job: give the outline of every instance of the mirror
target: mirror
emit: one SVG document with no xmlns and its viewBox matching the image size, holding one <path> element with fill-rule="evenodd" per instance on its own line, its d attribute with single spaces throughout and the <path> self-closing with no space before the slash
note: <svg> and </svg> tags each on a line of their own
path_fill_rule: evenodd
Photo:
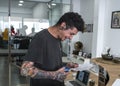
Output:
<svg viewBox="0 0 120 86">
<path fill-rule="evenodd" d="M 20 22 L 16 24 L 14 22 L 13 24 L 14 20 L 13 21 L 12 23 L 11 21 L 11 25 L 13 25 L 15 29 L 16 33 L 17 32 L 19 28 L 20 29 L 25 25 L 29 26 L 28 27 L 26 31 L 28 33 L 26 33 L 27 35 L 31 33 L 31 28 L 35 28 L 35 32 L 37 32 L 45 28 L 47 28 L 51 25 L 54 25 L 59 18 L 62 14 L 68 11 L 70 11 L 70 0 L 66 0 L 65 2 L 61 0 L 11 0 L 11 17 L 14 17 L 21 19 L 16 21 Z M 22 1 L 24 2 L 19 2 Z"/>
<path fill-rule="evenodd" d="M 5 74 L 3 70 L 2 74 L 3 73 L 2 75 L 7 77 L 6 80 L 8 81 L 4 82 L 3 82 L 2 86 L 29 86 L 29 78 L 25 77 L 23 77 L 20 75 L 20 71 L 19 69 L 21 64 L 22 56 L 13 56 L 12 57 L 11 52 L 19 50 L 20 45 L 16 44 L 18 43 L 18 39 L 23 39 L 20 37 L 28 37 L 31 32 L 32 34 L 33 28 L 35 33 L 38 32 L 43 29 L 47 28 L 52 25 L 54 25 L 61 15 L 68 11 L 70 11 L 70 0 L 64 0 L 66 1 L 61 0 L 1 0 L 0 7 L 1 7 L 0 12 L 1 16 L 0 17 L 0 28 L 2 33 L 5 29 L 6 28 L 8 28 L 9 33 L 8 31 L 9 38 L 8 42 L 10 43 L 8 48 L 4 50 L 10 50 L 8 58 L 4 59 L 9 63 L 4 65 L 7 67 L 3 67 L 8 69 L 5 69 Z M 20 31 L 24 28 L 26 33 Z M 9 13 L 10 11 L 10 17 L 8 17 Z M 12 32 L 16 34 L 12 35 Z M 13 28 L 14 28 L 14 32 L 12 29 Z M 9 2 L 10 1 L 10 4 L 8 4 Z M 10 9 L 9 7 L 10 5 Z M 12 26 L 12 28 L 10 27 Z M 9 77 L 9 81 L 8 79 Z"/>
</svg>

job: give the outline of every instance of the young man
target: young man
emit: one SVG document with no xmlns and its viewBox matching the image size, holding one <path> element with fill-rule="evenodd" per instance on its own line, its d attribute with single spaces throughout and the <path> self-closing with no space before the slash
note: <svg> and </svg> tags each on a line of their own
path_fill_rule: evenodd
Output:
<svg viewBox="0 0 120 86">
<path fill-rule="evenodd" d="M 72 39 L 73 35 L 77 34 L 78 30 L 79 31 L 83 32 L 84 30 L 84 22 L 80 15 L 77 13 L 71 12 L 67 12 L 69 13 L 65 13 L 54 26 L 52 26 L 47 29 L 45 29 L 36 34 L 31 42 L 29 47 L 28 52 L 25 57 L 25 60 L 22 65 L 21 70 L 21 74 L 25 76 L 29 76 L 31 77 L 30 82 L 30 86 L 64 86 L 64 80 L 66 77 L 67 74 L 69 74 L 65 72 L 64 69 L 62 61 L 62 56 L 61 41 L 65 40 L 66 39 Z M 79 66 L 73 63 L 68 63 L 67 66 L 72 67 L 76 67 Z"/>
</svg>

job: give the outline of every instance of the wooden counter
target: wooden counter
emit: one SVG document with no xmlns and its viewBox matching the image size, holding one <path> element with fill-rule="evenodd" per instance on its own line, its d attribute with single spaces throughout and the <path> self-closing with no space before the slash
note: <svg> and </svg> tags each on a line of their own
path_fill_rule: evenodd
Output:
<svg viewBox="0 0 120 86">
<path fill-rule="evenodd" d="M 92 61 L 99 65 L 100 65 L 105 68 L 108 72 L 110 76 L 110 79 L 107 85 L 108 86 L 112 86 L 113 82 L 118 78 L 120 78 L 120 64 L 114 63 L 113 61 L 105 60 L 101 59 L 103 58 L 96 58 L 98 59 L 93 59 Z"/>
<path fill-rule="evenodd" d="M 110 76 L 110 79 L 107 85 L 105 86 L 112 86 L 113 82 L 118 78 L 120 78 L 120 64 L 115 63 L 111 61 L 105 60 L 104 60 L 101 58 L 95 58 L 97 59 L 92 59 L 92 63 L 93 62 L 99 65 L 100 65 L 105 68 L 108 72 Z M 98 76 L 91 72 L 90 76 L 90 80 L 91 79 L 95 81 L 95 86 L 98 86 Z M 66 79 L 67 80 L 73 80 L 73 74 L 72 76 L 73 72 L 70 72 Z"/>
</svg>

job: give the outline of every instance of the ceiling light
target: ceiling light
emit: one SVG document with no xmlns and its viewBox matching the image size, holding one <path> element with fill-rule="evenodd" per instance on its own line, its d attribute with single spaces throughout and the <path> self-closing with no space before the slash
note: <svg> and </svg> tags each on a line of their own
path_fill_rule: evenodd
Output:
<svg viewBox="0 0 120 86">
<path fill-rule="evenodd" d="M 24 5 L 20 3 L 17 5 L 22 6 Z"/>
<path fill-rule="evenodd" d="M 20 0 L 19 3 L 24 3 L 24 1 L 22 0 Z"/>
<path fill-rule="evenodd" d="M 51 3 L 52 6 L 55 6 L 57 4 L 55 3 Z"/>
</svg>

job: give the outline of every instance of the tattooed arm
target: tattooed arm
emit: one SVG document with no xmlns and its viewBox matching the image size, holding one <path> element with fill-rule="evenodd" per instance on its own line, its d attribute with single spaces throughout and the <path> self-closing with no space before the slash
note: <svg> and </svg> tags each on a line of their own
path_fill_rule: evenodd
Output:
<svg viewBox="0 0 120 86">
<path fill-rule="evenodd" d="M 38 79 L 42 78 L 51 79 L 55 80 L 62 81 L 66 78 L 66 74 L 68 74 L 64 72 L 64 68 L 62 68 L 56 71 L 47 71 L 41 70 L 35 67 L 33 62 L 27 61 L 25 61 L 22 66 L 21 69 L 21 75 L 25 76 L 29 76 L 33 78 Z"/>
</svg>

